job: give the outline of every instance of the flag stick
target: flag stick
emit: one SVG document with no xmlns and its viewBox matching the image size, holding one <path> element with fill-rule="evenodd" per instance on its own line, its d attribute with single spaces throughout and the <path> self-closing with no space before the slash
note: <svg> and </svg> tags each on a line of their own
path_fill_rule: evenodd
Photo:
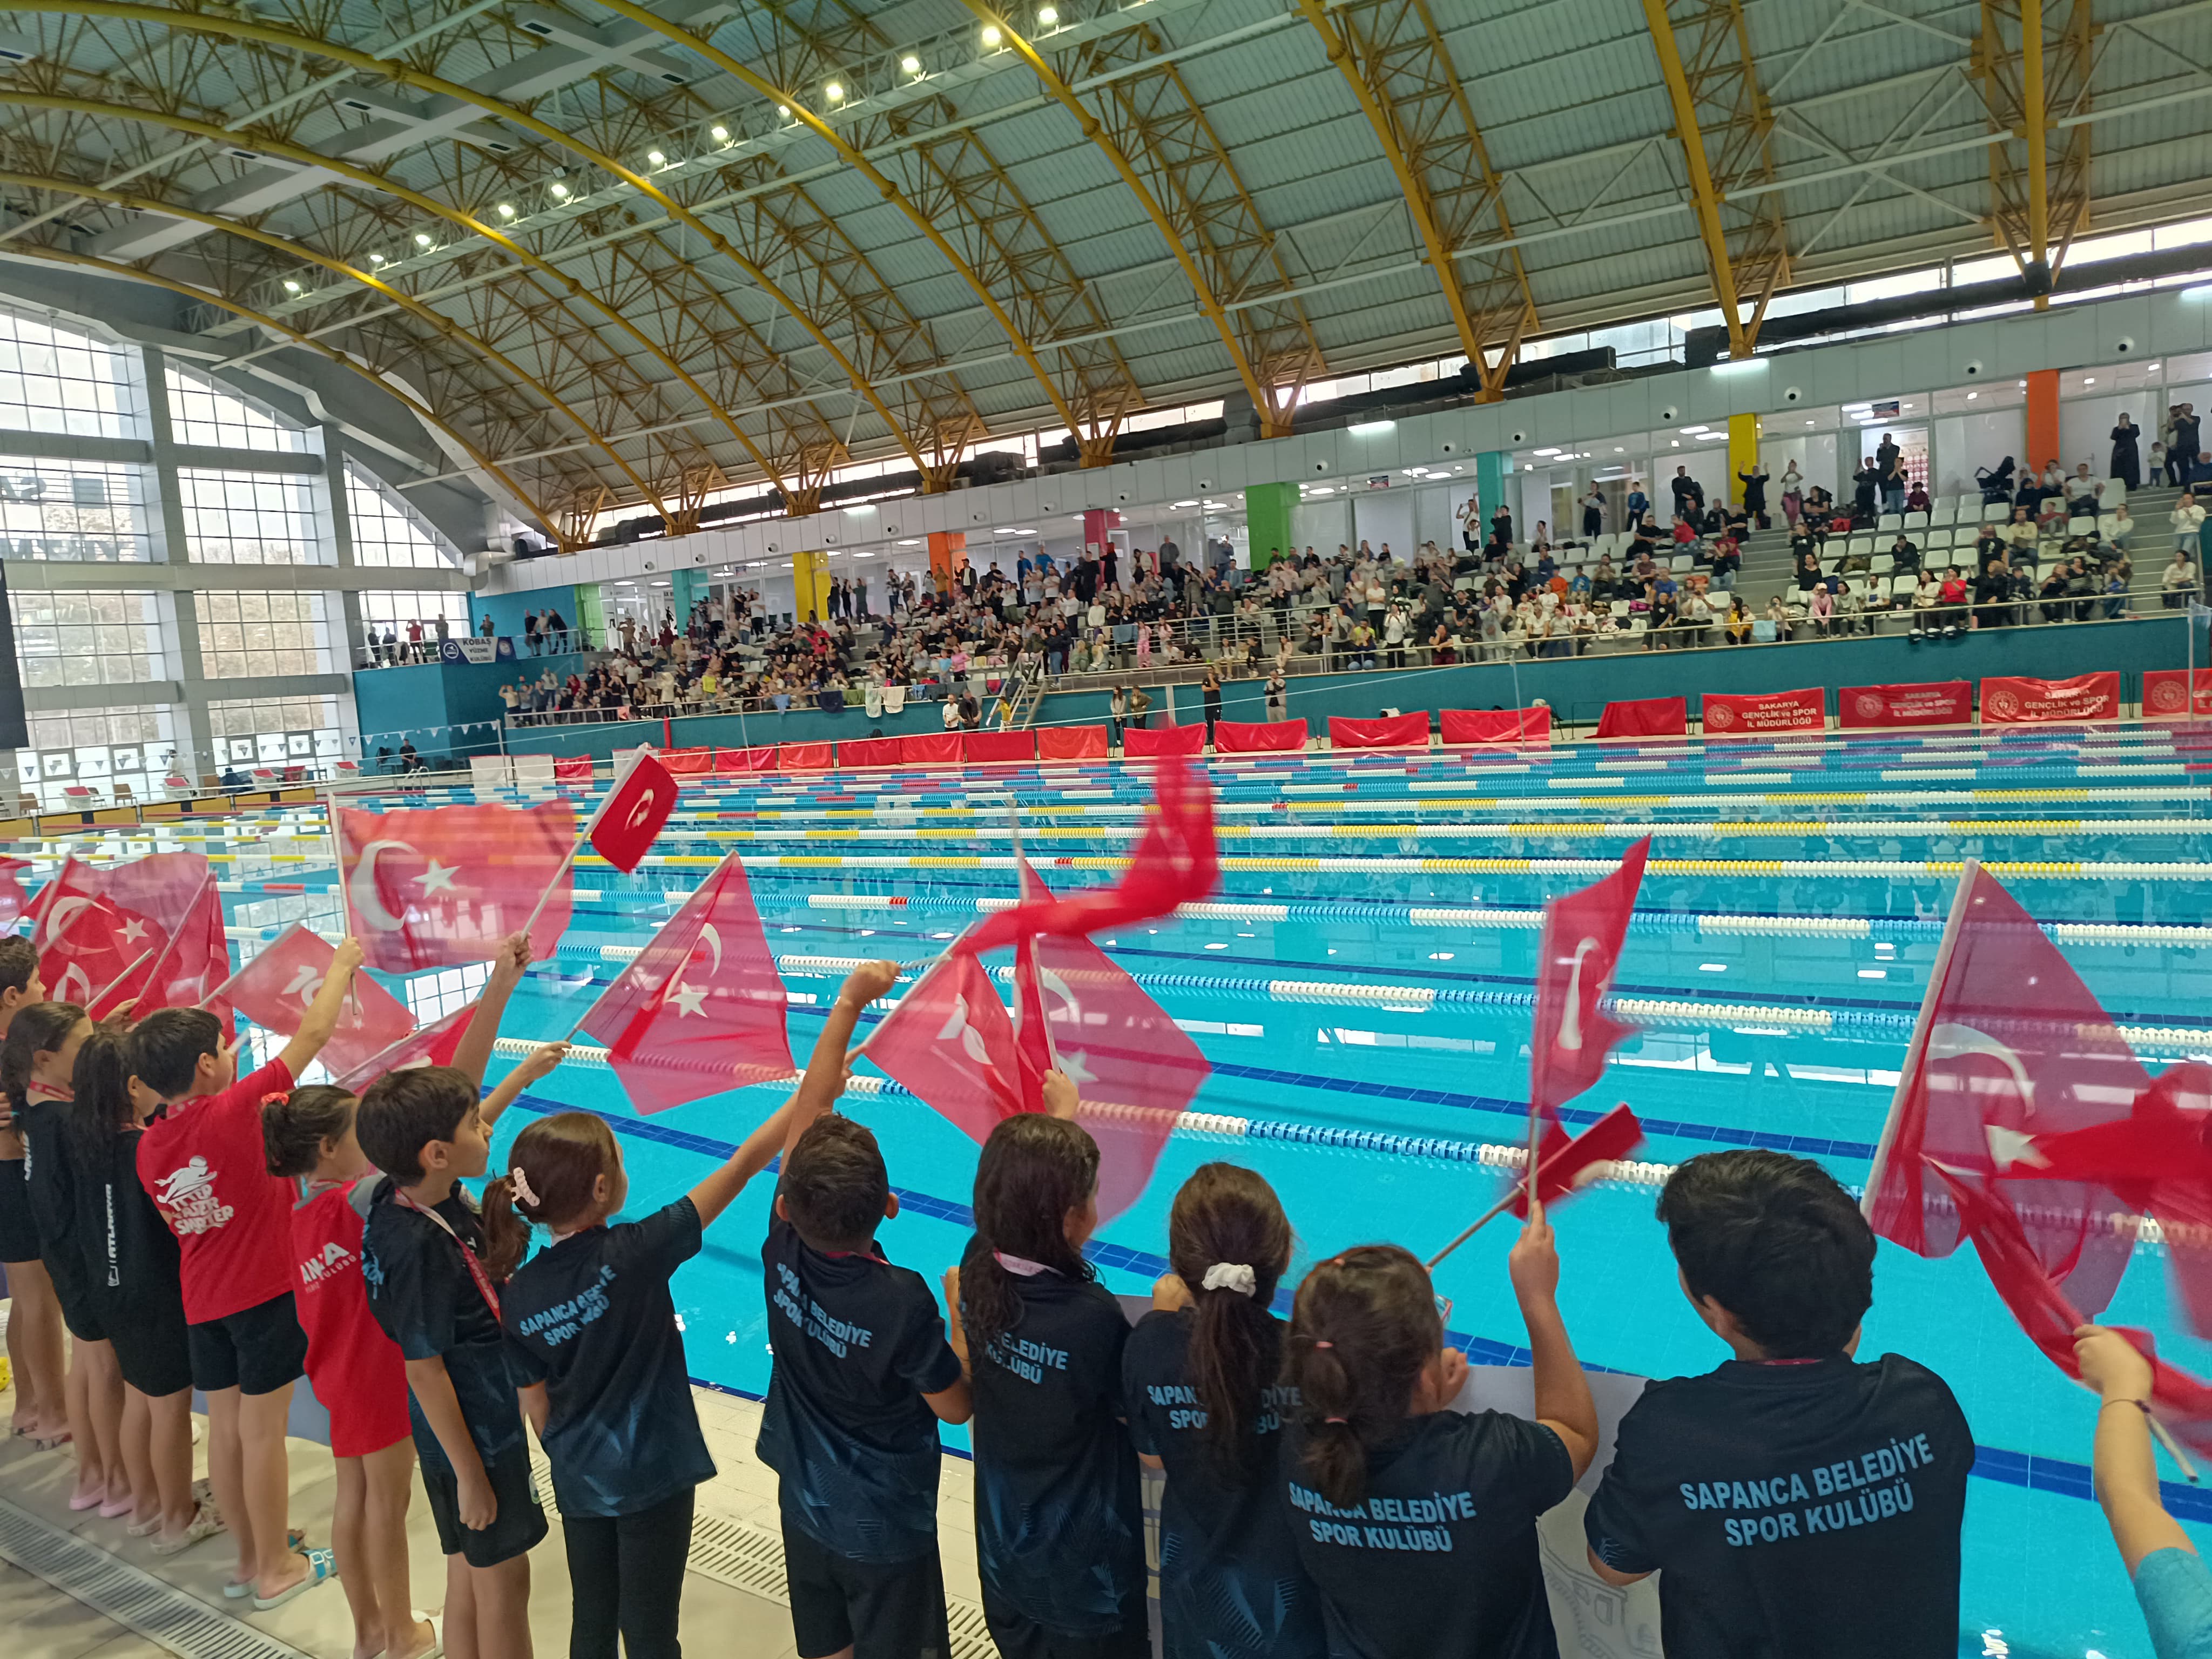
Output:
<svg viewBox="0 0 2212 1659">
<path fill-rule="evenodd" d="M 561 1041 L 573 1042 L 578 1031 L 581 1030 L 602 1001 L 616 988 L 614 984 L 611 984 L 607 989 L 593 1000 Z M 720 875 L 730 859 L 738 856 L 737 849 L 732 848 L 701 883 L 701 890 L 711 883 Z M 641 951 L 638 958 L 634 958 L 633 962 L 642 959 L 643 956 L 652 950 L 653 942 L 659 939 L 661 929 L 656 929 L 653 940 L 649 940 L 646 947 Z M 662 924 L 663 930 L 675 920 L 675 916 L 672 916 L 668 921 Z M 680 972 L 684 964 L 680 963 L 676 971 Z M 684 959 L 687 963 L 689 960 L 689 951 Z M 617 984 L 621 977 L 618 974 L 616 977 Z M 696 950 L 696 940 L 691 949 Z M 677 914 L 681 915 L 681 906 Z M 583 843 L 580 840 L 579 848 Z M 535 912 L 532 919 L 535 921 Z M 626 967 L 624 972 L 630 971 Z M 672 972 L 671 978 L 675 977 Z"/>
<path fill-rule="evenodd" d="M 344 867 L 343 839 L 337 795 L 334 790 L 325 793 L 325 804 L 332 847 L 340 902 L 342 938 L 356 936 L 349 882 Z M 356 1022 L 362 1018 L 357 988 L 349 982 L 349 1000 Z"/>
<path fill-rule="evenodd" d="M 1522 1176 L 1515 1180 L 1504 1196 L 1428 1261 L 1425 1265 L 1431 1273 L 1445 1259 L 1493 1219 L 1508 1210 L 1516 1199 L 1528 1186 L 1528 1177 Z"/>
<path fill-rule="evenodd" d="M 88 1006 L 88 1012 L 100 1007 L 106 999 L 134 973 L 156 954 L 156 947 L 149 946 L 143 951 L 112 981 L 92 998 Z"/>
<path fill-rule="evenodd" d="M 2199 1484 L 2200 1477 L 2197 1470 L 2162 1422 L 2154 1415 L 2146 1413 L 2145 1419 L 2151 1433 L 2165 1449 L 2187 1481 L 2193 1485 Z"/>
<path fill-rule="evenodd" d="M 1886 1168 L 1900 1121 L 1903 1106 L 1920 1068 L 1932 1026 L 1936 1004 L 1942 993 L 1965 916 L 1968 894 L 1979 869 L 1978 860 L 1966 859 L 1951 909 L 1928 976 L 1923 998 L 1899 1081 L 1873 1159 L 1861 1206 L 1870 1220 L 1886 1176 Z"/>
<path fill-rule="evenodd" d="M 1018 875 L 1026 862 L 1017 801 L 1010 791 L 1006 798 L 1009 812 L 1012 844 L 1018 864 Z M 1048 1018 L 1043 1021 L 1043 1033 L 1048 1061 L 1053 1069 L 1059 1070 L 1056 1044 Z M 1016 1009 L 1018 1013 L 1023 1003 L 1019 985 L 1016 985 Z M 1032 935 L 1030 947 L 1031 960 L 1034 965 L 1036 936 Z M 1026 890 L 1022 890 L 1019 896 L 1026 898 Z"/>
<path fill-rule="evenodd" d="M 547 905 L 554 890 L 568 878 L 574 860 L 585 844 L 586 837 L 580 836 L 574 840 L 555 874 L 543 890 L 520 931 L 526 936 L 530 933 Z"/>
</svg>

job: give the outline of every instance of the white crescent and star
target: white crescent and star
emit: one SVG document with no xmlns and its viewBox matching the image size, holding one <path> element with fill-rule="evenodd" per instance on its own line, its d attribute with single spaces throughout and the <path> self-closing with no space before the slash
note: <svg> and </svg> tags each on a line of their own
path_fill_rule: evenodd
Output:
<svg viewBox="0 0 2212 1659">
<path fill-rule="evenodd" d="M 434 857 L 424 872 L 413 878 L 422 889 L 424 896 L 437 891 L 452 891 L 454 878 L 458 872 L 457 867 L 442 866 Z"/>
<path fill-rule="evenodd" d="M 702 925 L 702 939 L 710 946 L 713 953 L 712 974 L 719 975 L 723 964 L 723 948 L 717 928 L 711 922 Z"/>
<path fill-rule="evenodd" d="M 704 1015 L 703 1002 L 708 993 L 707 988 L 689 986 L 678 980 L 672 984 L 665 1000 L 678 1009 L 679 1017 Z"/>
<path fill-rule="evenodd" d="M 90 908 L 96 902 L 93 898 L 82 896 L 66 896 L 59 899 L 53 904 L 46 919 L 46 941 L 49 945 L 58 942 L 75 916 L 83 909 Z"/>
<path fill-rule="evenodd" d="M 387 850 L 414 851 L 403 842 L 379 840 L 365 845 L 352 875 L 348 879 L 348 896 L 356 916 L 374 932 L 398 932 L 405 925 L 404 918 L 393 915 L 386 908 L 378 890 L 375 875 L 375 862 L 380 854 Z"/>
</svg>

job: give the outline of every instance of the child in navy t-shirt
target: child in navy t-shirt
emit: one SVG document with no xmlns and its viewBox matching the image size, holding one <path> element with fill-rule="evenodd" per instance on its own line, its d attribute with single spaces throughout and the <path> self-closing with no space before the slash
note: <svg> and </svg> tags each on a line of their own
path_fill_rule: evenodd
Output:
<svg viewBox="0 0 2212 1659">
<path fill-rule="evenodd" d="M 1296 1293 L 1285 1375 L 1301 1395 L 1282 1450 L 1280 1492 L 1304 1564 L 1321 1594 L 1332 1654 L 1366 1659 L 1556 1659 L 1558 1650 L 1539 1557 L 1536 1518 L 1565 1498 L 1596 1449 L 1595 1407 L 1555 1304 L 1559 1261 L 1539 1206 L 1510 1255 L 1510 1274 L 1530 1339 L 1537 1421 L 1490 1411 L 1468 1415 L 1449 1408 L 1467 1378 L 1464 1355 L 1443 1346 L 1441 1307 L 1421 1262 L 1395 1245 L 1357 1246 L 1313 1268 Z"/>
<path fill-rule="evenodd" d="M 1970 1431 L 1950 1389 L 1928 1369 L 1894 1354 L 1855 1364 L 1860 1323 L 1871 1304 L 1875 1236 L 1847 1193 L 1817 1164 L 1777 1152 L 1750 1149 L 1700 1155 L 1679 1166 L 1658 1202 L 1692 1305 L 1736 1356 L 1706 1376 L 1651 1382 L 1619 1425 L 1614 1457 L 1584 1517 L 1591 1563 L 1603 1578 L 1626 1585 L 1657 1570 L 1665 1649 L 1723 1659 L 1779 1653 L 1834 1659 L 1878 1653 L 1900 1659 L 1948 1659 L 1958 1644 L 1960 1548 L 1966 1478 L 1976 1456 Z"/>
<path fill-rule="evenodd" d="M 1154 1309 L 1129 1334 L 1121 1364 L 1131 1439 L 1143 1462 L 1167 1474 L 1159 1523 L 1159 1595 L 1168 1659 L 1320 1659 L 1327 1652 L 1318 1598 L 1303 1565 L 1276 1484 L 1284 1417 L 1296 1404 L 1294 1391 L 1279 1382 L 1284 1327 L 1268 1306 L 1291 1257 L 1292 1231 L 1273 1191 L 1257 1173 L 1223 1162 L 1200 1166 L 1177 1193 L 1169 1223 L 1171 1273 L 1155 1287 Z"/>
<path fill-rule="evenodd" d="M 1024 1114 L 1000 1121 L 981 1151 L 973 1200 L 978 1231 L 948 1282 L 948 1301 L 958 1309 L 953 1339 L 969 1371 L 975 1396 L 975 1501 L 978 1559 L 987 1623 L 1002 1653 L 1016 1659 L 1102 1659 L 1149 1651 L 1140 1492 L 1122 1391 L 1122 1356 L 1129 1329 L 1116 1298 L 1097 1283 L 1080 1249 L 1097 1226 L 1097 1146 L 1073 1118 L 1074 1087 L 1055 1072 L 1046 1093 L 1051 1114 Z"/>
<path fill-rule="evenodd" d="M 777 1473 L 787 1583 L 800 1655 L 944 1656 L 951 1645 L 935 1523 L 941 1452 L 937 1425 L 968 1421 L 970 1395 L 929 1284 L 918 1273 L 890 1264 L 873 1235 L 899 1209 L 873 1134 L 831 1109 L 843 1085 L 847 1045 L 860 1011 L 895 983 L 896 963 L 865 963 L 850 975 L 829 1013 L 792 1109 L 772 1221 L 763 1253 L 773 1372 L 757 1449 Z"/>
</svg>

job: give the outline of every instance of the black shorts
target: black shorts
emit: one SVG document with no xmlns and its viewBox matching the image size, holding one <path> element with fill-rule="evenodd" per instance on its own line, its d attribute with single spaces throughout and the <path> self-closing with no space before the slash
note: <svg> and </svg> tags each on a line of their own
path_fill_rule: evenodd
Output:
<svg viewBox="0 0 2212 1659">
<path fill-rule="evenodd" d="M 9 1265 L 42 1261 L 36 1225 L 29 1205 L 23 1159 L 0 1160 L 0 1264 Z"/>
<path fill-rule="evenodd" d="M 103 1321 L 124 1381 L 131 1389 L 149 1398 L 162 1398 L 194 1386 L 191 1341 L 180 1303 L 173 1298 L 161 1305 L 105 1309 Z"/>
<path fill-rule="evenodd" d="M 987 1626 L 1002 1659 L 1149 1659 L 1152 1650 L 1146 1592 L 1141 1586 L 1123 1600 L 1121 1629 L 1103 1636 L 1079 1636 L 1047 1627 L 995 1601 L 988 1589 L 984 1593 L 983 1607 Z"/>
<path fill-rule="evenodd" d="M 785 1517 L 782 1527 L 787 1586 L 799 1659 L 818 1659 L 851 1648 L 855 1659 L 946 1659 L 950 1641 L 940 1559 L 936 1547 L 909 1561 L 890 1564 L 857 1562 L 835 1553 Z"/>
<path fill-rule="evenodd" d="M 513 1452 L 486 1468 L 497 1507 L 492 1527 L 480 1530 L 465 1527 L 459 1519 L 458 1481 L 442 1458 L 421 1457 L 420 1472 L 443 1555 L 461 1555 L 471 1567 L 489 1568 L 526 1553 L 547 1535 L 550 1527 L 538 1498 L 525 1448 L 518 1443 Z"/>
<path fill-rule="evenodd" d="M 91 1297 L 81 1258 L 66 1243 L 42 1255 L 69 1333 L 76 1340 L 92 1342 L 108 1340 L 108 1332 Z"/>
<path fill-rule="evenodd" d="M 234 1387 L 248 1396 L 274 1393 L 302 1376 L 308 1340 L 298 1321 L 293 1297 L 289 1291 L 239 1312 L 187 1327 L 191 1385 L 210 1395 Z"/>
</svg>

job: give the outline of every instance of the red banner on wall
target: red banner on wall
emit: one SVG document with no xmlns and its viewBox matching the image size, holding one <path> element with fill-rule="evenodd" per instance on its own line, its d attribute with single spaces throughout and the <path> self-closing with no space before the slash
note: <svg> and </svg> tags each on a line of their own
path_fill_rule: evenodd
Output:
<svg viewBox="0 0 2212 1659">
<path fill-rule="evenodd" d="M 2118 720 L 2120 713 L 2119 676 L 2118 671 L 2104 671 L 2054 681 L 2011 677 L 1987 677 L 1981 681 L 1981 714 L 1984 724 L 2037 723 L 2069 723 Z"/>
<path fill-rule="evenodd" d="M 1443 710 L 1440 714 L 1442 741 L 1445 746 L 1549 746 L 1552 712 L 1547 706 L 1514 710 Z"/>
<path fill-rule="evenodd" d="M 594 777 L 595 761 L 588 757 L 556 757 L 554 763 L 556 782 L 592 782 Z"/>
<path fill-rule="evenodd" d="M 1844 729 L 1868 729 L 1970 723 L 1972 718 L 1972 684 L 1966 680 L 1883 684 L 1845 688 L 1839 692 L 1839 721 Z"/>
<path fill-rule="evenodd" d="M 826 740 L 784 744 L 778 746 L 776 766 L 780 771 L 828 770 L 833 763 L 833 744 Z"/>
<path fill-rule="evenodd" d="M 1430 730 L 1427 713 L 1422 710 L 1395 716 L 1370 719 L 1329 717 L 1328 725 L 1331 749 L 1427 749 Z"/>
<path fill-rule="evenodd" d="M 1307 722 L 1303 720 L 1260 723 L 1237 722 L 1224 720 L 1215 722 L 1215 746 L 1218 754 L 1302 751 L 1306 746 L 1309 734 Z"/>
<path fill-rule="evenodd" d="M 1825 728 L 1825 692 L 1818 687 L 1784 691 L 1747 694 L 1705 693 L 1701 701 L 1703 729 L 1707 736 L 1750 735 Z"/>
<path fill-rule="evenodd" d="M 977 731 L 966 733 L 963 747 L 965 760 L 969 763 L 1028 762 L 1036 758 L 1036 733 L 1027 730 L 1008 731 Z"/>
<path fill-rule="evenodd" d="M 2189 670 L 2150 670 L 2144 672 L 2142 711 L 2146 720 L 2181 720 L 2212 717 L 2212 669 L 2194 670 L 2193 685 Z"/>
<path fill-rule="evenodd" d="M 678 776 L 703 775 L 713 769 L 714 750 L 710 745 L 672 750 L 663 752 L 659 758 L 669 772 Z"/>
<path fill-rule="evenodd" d="M 847 768 L 868 768 L 896 765 L 902 761 L 902 739 L 898 738 L 872 738 L 841 740 L 837 746 L 839 764 Z"/>
<path fill-rule="evenodd" d="M 777 750 L 773 744 L 737 749 L 720 748 L 716 750 L 714 769 L 718 773 L 763 773 L 775 770 Z"/>
<path fill-rule="evenodd" d="M 1682 696 L 1611 702 L 1605 706 L 1595 735 L 1598 738 L 1686 735 L 1687 721 L 1686 700 Z"/>
<path fill-rule="evenodd" d="M 957 765 L 963 759 L 963 733 L 956 731 L 908 736 L 900 739 L 902 763 L 909 765 Z"/>
<path fill-rule="evenodd" d="M 1195 756 L 1203 753 L 1206 733 L 1202 724 L 1150 728 L 1131 726 L 1123 730 L 1123 750 L 1125 758 L 1169 754 Z"/>
<path fill-rule="evenodd" d="M 1044 761 L 1105 759 L 1109 754 L 1109 729 L 1103 726 L 1079 726 L 1040 728 L 1036 732 L 1038 759 Z"/>
</svg>

